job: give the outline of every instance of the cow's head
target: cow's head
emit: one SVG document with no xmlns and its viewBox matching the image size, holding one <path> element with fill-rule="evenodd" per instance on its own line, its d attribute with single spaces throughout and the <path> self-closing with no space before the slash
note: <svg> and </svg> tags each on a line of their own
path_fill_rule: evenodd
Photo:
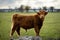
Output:
<svg viewBox="0 0 60 40">
<path fill-rule="evenodd" d="M 41 10 L 37 13 L 41 20 L 42 19 L 43 20 L 47 14 L 48 12 L 44 10 Z"/>
</svg>

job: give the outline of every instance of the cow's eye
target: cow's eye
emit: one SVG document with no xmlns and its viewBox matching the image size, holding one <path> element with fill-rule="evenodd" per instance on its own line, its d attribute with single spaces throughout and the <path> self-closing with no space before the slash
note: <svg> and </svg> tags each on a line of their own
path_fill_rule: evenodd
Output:
<svg viewBox="0 0 60 40">
<path fill-rule="evenodd" d="M 45 14 L 46 16 L 48 12 L 45 12 Z"/>
<path fill-rule="evenodd" d="M 37 14 L 40 15 L 39 11 Z"/>
</svg>

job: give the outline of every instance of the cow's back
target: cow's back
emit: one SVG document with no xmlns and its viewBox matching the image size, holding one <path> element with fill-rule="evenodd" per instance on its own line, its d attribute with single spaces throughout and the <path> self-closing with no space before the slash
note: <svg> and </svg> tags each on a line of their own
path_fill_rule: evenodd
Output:
<svg viewBox="0 0 60 40">
<path fill-rule="evenodd" d="M 25 16 L 27 15 L 23 16 L 25 15 L 14 14 L 13 16 L 13 20 L 17 25 L 18 23 L 20 27 L 27 29 L 33 28 L 34 26 L 34 16 Z"/>
</svg>

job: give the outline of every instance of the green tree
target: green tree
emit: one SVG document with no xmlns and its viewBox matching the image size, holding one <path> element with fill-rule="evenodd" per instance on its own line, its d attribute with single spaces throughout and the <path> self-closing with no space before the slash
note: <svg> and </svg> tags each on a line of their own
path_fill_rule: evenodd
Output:
<svg viewBox="0 0 60 40">
<path fill-rule="evenodd" d="M 30 6 L 25 6 L 26 13 L 27 12 L 28 12 L 30 8 Z"/>
<path fill-rule="evenodd" d="M 43 10 L 47 10 L 47 9 L 46 5 L 44 8 L 43 6 Z"/>
<path fill-rule="evenodd" d="M 54 7 L 52 5 L 50 8 L 51 13 L 52 12 L 54 11 Z"/>
<path fill-rule="evenodd" d="M 24 5 L 21 5 L 19 8 L 20 11 L 23 12 L 24 12 Z"/>
</svg>

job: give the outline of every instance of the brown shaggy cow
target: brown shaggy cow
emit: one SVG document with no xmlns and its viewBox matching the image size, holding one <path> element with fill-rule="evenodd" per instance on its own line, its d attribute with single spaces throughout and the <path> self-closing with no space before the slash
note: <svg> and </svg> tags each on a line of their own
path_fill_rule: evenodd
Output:
<svg viewBox="0 0 60 40">
<path fill-rule="evenodd" d="M 13 27 L 12 28 L 10 36 L 13 36 L 13 32 L 14 34 L 15 30 L 20 37 L 20 28 L 22 28 L 26 30 L 26 32 L 28 28 L 29 29 L 34 28 L 36 33 L 36 36 L 39 36 L 39 33 L 41 28 L 43 24 L 44 19 L 47 13 L 46 11 L 42 10 L 37 13 L 38 14 L 27 16 L 26 14 L 25 16 L 20 14 L 14 14 L 12 18 Z"/>
</svg>

